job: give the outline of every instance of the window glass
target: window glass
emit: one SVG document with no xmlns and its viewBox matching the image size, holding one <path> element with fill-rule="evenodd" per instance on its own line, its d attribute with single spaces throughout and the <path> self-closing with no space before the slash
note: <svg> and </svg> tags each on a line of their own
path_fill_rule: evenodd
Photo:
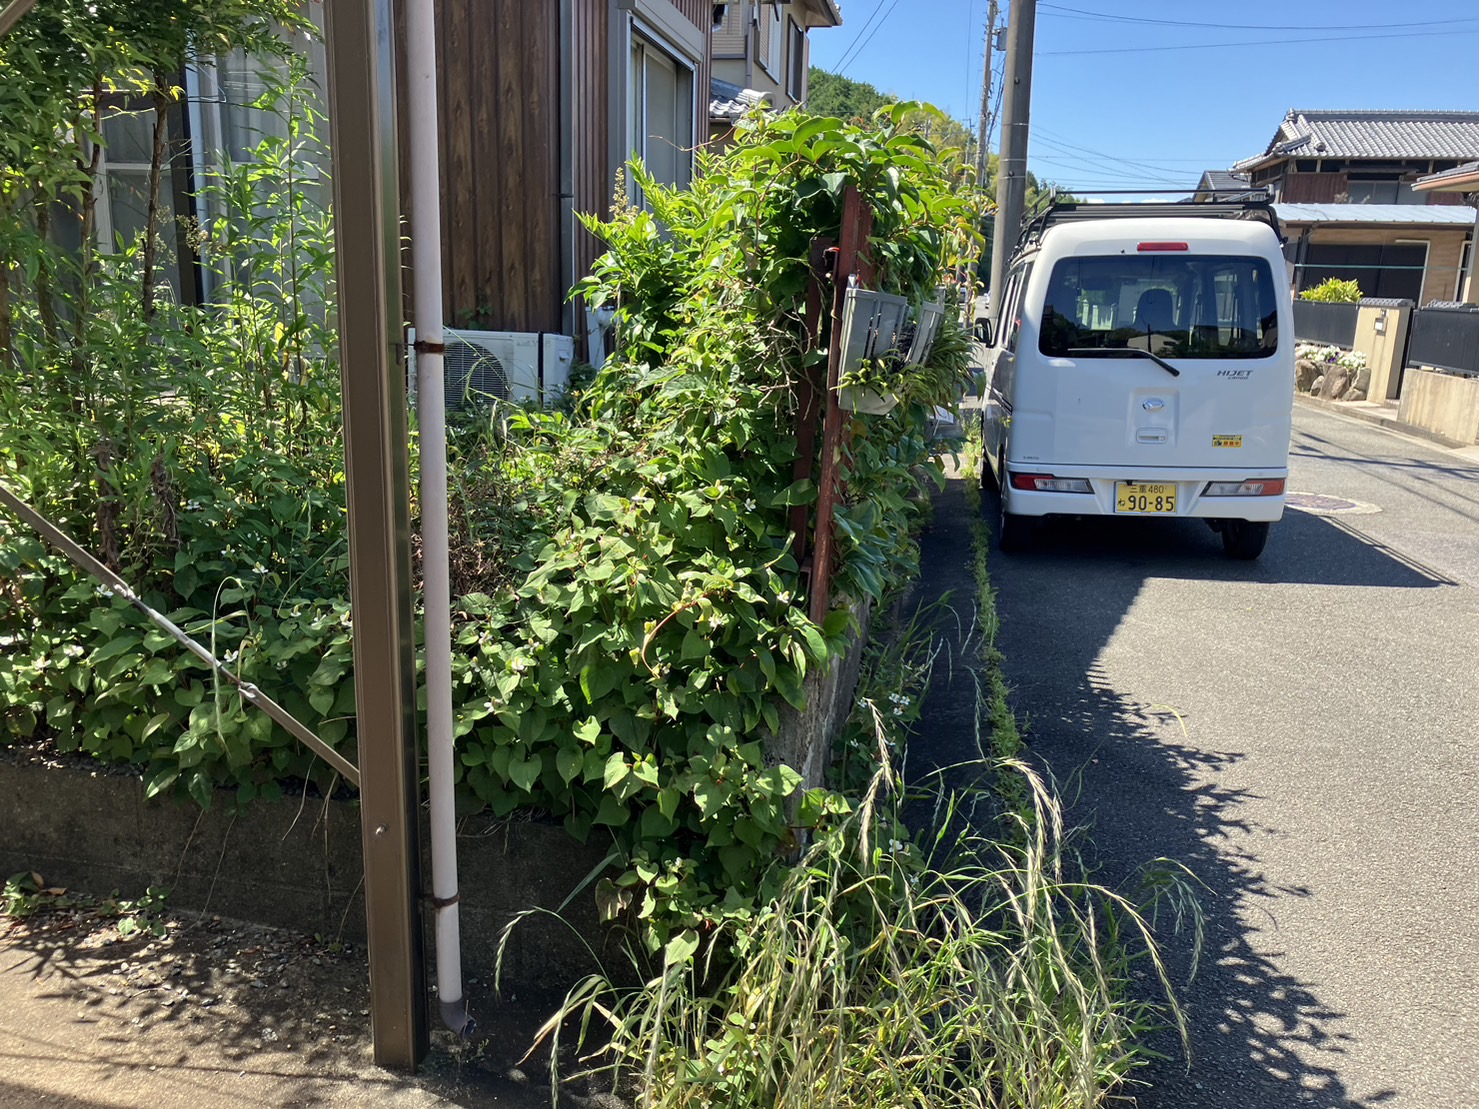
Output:
<svg viewBox="0 0 1479 1109">
<path fill-rule="evenodd" d="M 1015 352 L 1022 321 L 1021 307 L 1023 296 L 1029 280 L 1032 268 L 1031 263 L 1014 269 L 1009 285 L 1005 311 L 1001 323 L 1006 337 L 1005 348 L 1011 352 Z"/>
<path fill-rule="evenodd" d="M 1079 357 L 1133 347 L 1169 357 L 1188 358 L 1263 357 L 1277 348 L 1277 289 L 1268 263 L 1259 257 L 1180 254 L 1066 258 L 1055 265 L 1046 294 L 1039 345 L 1042 354 L 1057 357 Z"/>
<path fill-rule="evenodd" d="M 805 32 L 794 20 L 789 23 L 789 46 L 788 93 L 792 100 L 799 101 L 805 98 L 808 69 L 807 64 L 807 52 L 808 40 Z"/>
<path fill-rule="evenodd" d="M 634 153 L 660 183 L 681 188 L 690 184 L 694 139 L 693 74 L 689 68 L 675 60 L 673 56 L 640 34 L 634 34 L 631 75 L 631 131 Z"/>
</svg>

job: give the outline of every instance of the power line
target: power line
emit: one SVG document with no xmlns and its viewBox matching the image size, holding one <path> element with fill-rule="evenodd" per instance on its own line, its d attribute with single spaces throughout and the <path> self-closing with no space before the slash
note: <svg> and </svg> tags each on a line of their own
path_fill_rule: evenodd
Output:
<svg viewBox="0 0 1479 1109">
<path fill-rule="evenodd" d="M 1061 14 L 1058 18 L 1075 18 L 1114 23 L 1195 28 L 1274 31 L 1335 31 L 1380 30 L 1389 28 L 1392 24 L 1312 25 L 1230 24 L 1183 21 L 1108 14 L 1043 2 L 1040 8 Z M 1403 23 L 1408 27 L 1444 26 L 1479 22 L 1476 18 Z"/>
<path fill-rule="evenodd" d="M 1042 51 L 1038 56 L 1055 56 L 1142 53 L 1228 48 L 1250 46 L 1277 46 L 1307 43 L 1322 43 L 1367 40 L 1387 40 L 1401 38 L 1451 36 L 1479 34 L 1479 30 L 1448 30 L 1444 31 L 1406 32 L 1336 36 L 1250 40 L 1231 42 L 1194 44 L 1148 47 L 1125 47 L 1072 50 Z"/>
<path fill-rule="evenodd" d="M 893 0 L 873 30 L 857 49 L 850 59 L 840 64 L 839 75 L 845 74 L 846 68 L 859 58 L 878 31 L 882 29 L 888 18 L 898 6 L 900 0 Z"/>
<path fill-rule="evenodd" d="M 1136 161 L 1077 144 L 1049 130 L 1038 128 L 1037 140 L 1070 154 L 1080 153 L 1089 155 L 1095 158 L 1119 164 L 1138 171 L 1152 173 L 1164 173 L 1171 172 L 1167 167 L 1157 166 L 1150 163 Z"/>
</svg>

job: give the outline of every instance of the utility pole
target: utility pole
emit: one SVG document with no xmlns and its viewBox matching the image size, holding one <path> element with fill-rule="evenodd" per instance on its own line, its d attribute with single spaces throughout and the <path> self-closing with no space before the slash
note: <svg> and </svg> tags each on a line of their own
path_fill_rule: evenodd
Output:
<svg viewBox="0 0 1479 1109">
<path fill-rule="evenodd" d="M 1004 79 L 1003 118 L 996 190 L 997 209 L 990 282 L 990 316 L 1000 327 L 1003 288 L 1007 263 L 1018 239 L 1025 203 L 1032 69 L 1036 6 L 1036 0 L 1011 0 Z"/>
<path fill-rule="evenodd" d="M 999 9 L 998 0 L 990 0 L 985 40 L 985 59 L 981 105 L 978 128 L 977 171 L 977 181 L 984 189 L 988 164 L 988 147 L 991 131 L 991 107 L 993 52 Z"/>
</svg>

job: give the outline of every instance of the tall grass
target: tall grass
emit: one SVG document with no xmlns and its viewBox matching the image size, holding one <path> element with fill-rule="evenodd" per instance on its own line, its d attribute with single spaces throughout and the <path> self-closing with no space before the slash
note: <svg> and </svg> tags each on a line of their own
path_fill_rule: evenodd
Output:
<svg viewBox="0 0 1479 1109">
<path fill-rule="evenodd" d="M 592 975 L 575 988 L 538 1038 L 578 1037 L 584 1076 L 636 1091 L 641 1107 L 872 1108 L 883 1106 L 996 1107 L 1039 1109 L 1098 1106 L 1144 1059 L 1136 1038 L 1167 1014 L 1186 1035 L 1145 911 L 1112 890 L 1076 879 L 1065 851 L 1060 809 L 1043 781 L 1023 762 L 995 766 L 996 773 L 1019 774 L 1031 795 L 1032 813 L 1015 842 L 997 842 L 970 833 L 953 838 L 972 796 L 933 791 L 935 832 L 911 839 L 903 829 L 901 806 L 920 797 L 901 791 L 885 750 L 863 801 L 845 819 L 818 835 L 769 907 L 685 960 L 670 960 L 640 987 L 619 988 L 605 975 Z M 1129 989 L 1135 962 L 1150 966 L 1168 1000 L 1158 1008 Z M 1178 916 L 1188 907 L 1174 881 L 1163 900 Z"/>
</svg>

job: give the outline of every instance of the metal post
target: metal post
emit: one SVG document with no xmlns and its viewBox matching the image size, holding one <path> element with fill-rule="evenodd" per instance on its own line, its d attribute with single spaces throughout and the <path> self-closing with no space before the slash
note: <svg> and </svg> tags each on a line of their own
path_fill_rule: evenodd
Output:
<svg viewBox="0 0 1479 1109">
<path fill-rule="evenodd" d="M 1000 324 L 1001 294 L 1008 262 L 1018 240 L 1025 204 L 1032 71 L 1036 0 L 1011 0 L 1004 81 L 1003 116 L 1000 157 L 998 166 L 996 231 L 992 254 L 990 316 Z"/>
<path fill-rule="evenodd" d="M 823 623 L 830 609 L 832 564 L 835 557 L 834 510 L 842 485 L 841 465 L 846 425 L 851 416 L 843 414 L 836 398 L 841 374 L 842 323 L 849 278 L 856 275 L 860 285 L 866 288 L 875 276 L 868 248 L 875 217 L 855 185 L 849 185 L 845 191 L 838 251 L 832 274 L 834 283 L 832 310 L 831 342 L 823 404 L 824 421 L 815 524 L 815 536 L 809 614 L 814 623 Z"/>
<path fill-rule="evenodd" d="M 990 0 L 985 41 L 983 85 L 980 115 L 978 126 L 977 182 L 981 189 L 985 187 L 989 162 L 989 145 L 991 129 L 991 106 L 993 49 L 999 12 L 998 0 Z"/>
<path fill-rule="evenodd" d="M 339 337 L 343 385 L 350 566 L 361 781 L 361 807 L 374 1059 L 379 1065 L 413 1070 L 428 1050 L 427 1005 L 419 913 L 418 761 L 415 742 L 408 469 L 404 389 L 399 364 L 399 194 L 390 0 L 326 0 L 332 142 Z"/>
<path fill-rule="evenodd" d="M 34 5 L 37 0 L 13 0 L 0 11 L 0 37 L 7 33 Z"/>
</svg>

